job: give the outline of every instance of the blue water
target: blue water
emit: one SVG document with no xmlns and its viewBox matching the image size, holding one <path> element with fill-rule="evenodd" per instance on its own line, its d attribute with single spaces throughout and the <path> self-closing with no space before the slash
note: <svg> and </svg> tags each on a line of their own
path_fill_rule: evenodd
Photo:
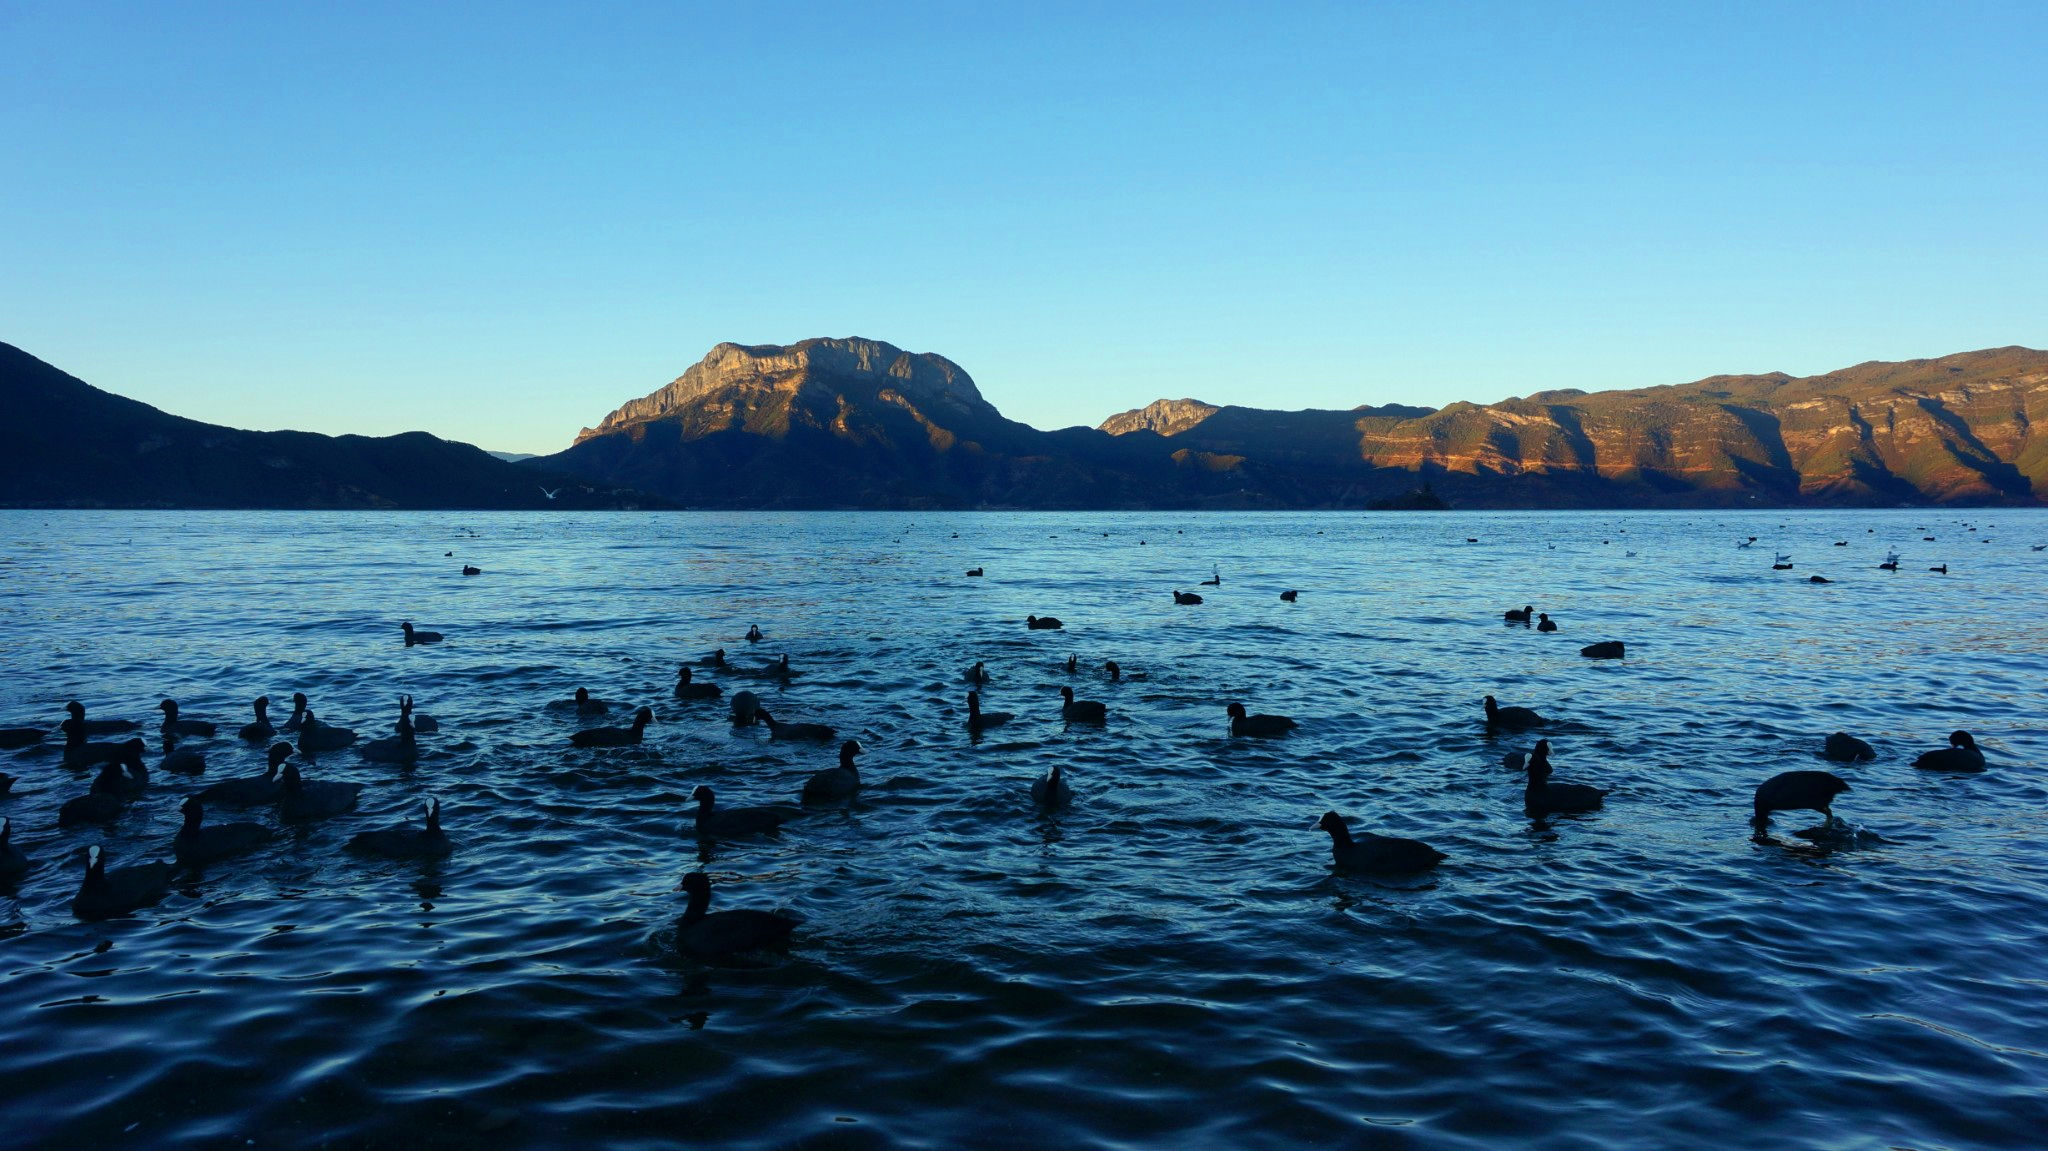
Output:
<svg viewBox="0 0 2048 1151">
<path fill-rule="evenodd" d="M 201 781 L 166 775 L 110 829 L 57 830 L 55 808 L 87 785 L 50 743 L 0 758 L 20 781 L 0 805 L 36 869 L 0 895 L 0 1136 L 4 1146 L 955 1147 L 1971 1147 L 2032 1145 L 2048 1116 L 2047 708 L 2048 513 L 2004 511 L 1618 514 L 216 514 L 0 512 L 0 725 L 57 724 L 66 698 L 153 726 L 160 697 L 224 724 Z M 402 691 L 443 722 L 411 769 L 323 754 L 306 773 L 367 783 L 358 813 L 282 834 L 259 854 L 182 875 L 161 905 L 103 924 L 72 919 L 81 847 L 102 842 L 115 865 L 168 856 L 181 796 L 202 782 L 260 771 L 262 752 L 231 737 L 259 692 L 284 705 L 300 689 L 325 719 L 384 735 Z M 786 802 L 834 753 L 724 723 L 722 706 L 671 700 L 674 667 L 721 646 L 746 667 L 789 653 L 793 683 L 707 678 L 761 692 L 782 719 L 828 721 L 866 745 L 860 799 L 701 859 L 685 828 L 689 791 L 708 782 L 726 804 Z M 680 876 L 704 866 L 720 907 L 782 908 L 803 917 L 790 958 L 762 970 L 705 969 L 674 954 Z M 1814 757 L 1836 728 L 1877 746 L 1835 808 L 1852 829 L 1815 842 L 1812 813 L 1781 815 L 1760 839 L 1746 819 L 1753 785 Z M 1614 788 L 1604 812 L 1532 822 L 1501 754 L 1531 740 L 1486 735 L 1480 696 L 1549 714 L 1558 779 Z M 1435 873 L 1395 881 L 1333 875 L 1317 816 L 1330 808 L 1365 829 L 1422 837 L 1450 856 Z M 436 796 L 458 850 L 444 863 L 369 862 L 341 850 L 350 834 L 412 816 Z M 571 750 L 574 720 L 540 706 L 578 687 L 658 713 L 641 748 Z M 1975 732 L 1992 766 L 1983 776 L 1935 776 L 1909 764 L 1958 726 Z M 1020 715 L 976 744 L 965 735 L 962 669 L 979 658 L 994 674 L 984 705 Z M 1231 699 L 1303 721 L 1285 740 L 1231 740 L 1222 711 Z M 1064 762 L 1076 801 L 1055 817 L 1031 807 L 1027 782 Z M 1064 728 L 1059 686 L 1109 704 L 1104 729 Z M 1504 626 L 1500 611 L 1529 602 L 1561 621 L 1556 635 Z M 399 620 L 447 632 L 445 645 L 404 649 Z M 1225 579 L 1198 608 L 1172 604 L 1216 565 Z M 1582 660 L 1583 643 L 1626 640 L 1624 662 Z M 1026 632 L 1026 613 L 1060 615 L 1065 632 Z M 1108 683 L 1105 658 L 1147 678 Z"/>
</svg>

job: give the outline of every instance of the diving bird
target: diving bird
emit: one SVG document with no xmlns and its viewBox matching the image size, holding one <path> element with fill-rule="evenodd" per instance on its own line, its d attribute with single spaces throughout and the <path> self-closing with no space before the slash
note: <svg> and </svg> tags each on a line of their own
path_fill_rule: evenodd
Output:
<svg viewBox="0 0 2048 1151">
<path fill-rule="evenodd" d="M 259 849 L 272 838 L 272 830 L 260 824 L 245 821 L 207 826 L 203 824 L 204 804 L 196 797 L 188 797 L 180 807 L 185 821 L 173 841 L 174 857 L 180 865 L 191 866 L 214 862 Z"/>
<path fill-rule="evenodd" d="M 1344 819 L 1335 811 L 1325 812 L 1315 827 L 1330 834 L 1332 844 L 1333 864 L 1337 870 L 1364 873 L 1391 874 L 1416 872 L 1434 868 L 1447 856 L 1419 840 L 1362 833 L 1355 840 Z"/>
<path fill-rule="evenodd" d="M 597 727 L 577 731 L 571 737 L 572 746 L 580 747 L 611 747 L 635 745 L 642 743 L 645 730 L 654 717 L 651 709 L 643 706 L 637 710 L 630 727 Z"/>
<path fill-rule="evenodd" d="M 443 642 L 444 637 L 442 633 L 433 631 L 417 630 L 410 621 L 403 621 L 402 625 L 405 647 L 418 645 Z"/>
<path fill-rule="evenodd" d="M 1533 816 L 1551 813 L 1572 813 L 1592 811 L 1601 807 L 1608 790 L 1579 784 L 1549 782 L 1553 770 L 1549 762 L 1550 744 L 1547 739 L 1538 741 L 1526 761 L 1525 811 Z"/>
<path fill-rule="evenodd" d="M 1493 695 L 1487 695 L 1483 701 L 1488 727 L 1523 728 L 1541 725 L 1547 721 L 1532 709 L 1518 706 L 1500 707 Z"/>
<path fill-rule="evenodd" d="M 1064 778 L 1063 765 L 1055 761 L 1047 775 L 1033 781 L 1030 788 L 1032 799 L 1042 807 L 1050 808 L 1064 805 L 1071 801 L 1072 793 Z"/>
<path fill-rule="evenodd" d="M 426 807 L 424 826 L 415 828 L 407 821 L 391 827 L 361 832 L 353 836 L 346 845 L 352 851 L 396 859 L 441 859 L 451 854 L 454 846 L 443 830 L 440 820 L 440 801 L 436 799 Z"/>
<path fill-rule="evenodd" d="M 1084 700 L 1076 700 L 1071 686 L 1062 686 L 1060 691 L 1063 698 L 1062 713 L 1063 719 L 1069 722 L 1090 723 L 1102 723 L 1106 721 L 1106 705 L 1098 701 Z"/>
<path fill-rule="evenodd" d="M 1822 754 L 1824 758 L 1835 761 L 1850 762 L 1875 759 L 1875 752 L 1871 745 L 1840 730 L 1826 737 Z"/>
<path fill-rule="evenodd" d="M 1756 788 L 1753 803 L 1754 813 L 1753 822 L 1760 832 L 1767 826 L 1770 814 L 1776 811 L 1797 810 L 1813 810 L 1822 812 L 1831 826 L 1835 820 L 1830 806 L 1836 794 L 1850 790 L 1850 784 L 1829 772 L 1817 770 L 1796 770 L 1781 773 L 1770 778 Z"/>
<path fill-rule="evenodd" d="M 1062 621 L 1055 617 L 1041 617 L 1031 614 L 1027 619 L 1027 628 L 1033 630 L 1056 630 L 1064 628 Z"/>
<path fill-rule="evenodd" d="M 254 743 L 265 743 L 275 736 L 275 729 L 268 716 L 269 696 L 259 696 L 253 702 L 255 720 L 239 729 L 238 735 L 242 740 Z"/>
<path fill-rule="evenodd" d="M 295 821 L 319 820 L 355 810 L 362 784 L 342 781 L 306 780 L 300 775 L 296 764 L 288 763 L 283 767 L 279 797 L 280 813 L 284 819 Z"/>
<path fill-rule="evenodd" d="M 678 678 L 673 693 L 675 698 L 682 700 L 691 700 L 716 698 L 722 694 L 722 689 L 718 684 L 693 682 L 692 670 L 688 665 L 679 667 Z"/>
<path fill-rule="evenodd" d="M 1928 770 L 1971 773 L 1982 772 L 1985 768 L 1985 760 L 1972 735 L 1966 731 L 1958 730 L 1951 733 L 1948 747 L 1926 752 L 1917 757 L 1912 766 Z"/>
<path fill-rule="evenodd" d="M 211 785 L 196 793 L 196 797 L 208 804 L 225 807 L 248 807 L 271 804 L 277 801 L 281 794 L 282 784 L 278 777 L 279 769 L 293 753 L 292 744 L 279 742 L 270 747 L 268 753 L 268 768 L 262 775 L 225 780 Z"/>
<path fill-rule="evenodd" d="M 1227 707 L 1231 736 L 1273 736 L 1284 735 L 1298 726 L 1296 721 L 1286 716 L 1263 714 L 1248 714 L 1244 705 L 1239 702 L 1232 702 Z"/>
<path fill-rule="evenodd" d="M 179 706 L 175 700 L 165 699 L 157 707 L 165 714 L 160 729 L 167 734 L 186 736 L 210 737 L 216 734 L 217 725 L 209 721 L 179 718 Z"/>
<path fill-rule="evenodd" d="M 701 871 L 691 871 L 683 877 L 682 888 L 688 895 L 688 904 L 677 925 L 677 950 L 701 962 L 722 963 L 770 951 L 787 952 L 796 921 L 786 916 L 753 908 L 708 912 L 712 889 L 708 877 Z"/>
<path fill-rule="evenodd" d="M 860 788 L 860 778 L 854 758 L 864 750 L 858 742 L 849 740 L 843 743 L 840 749 L 838 766 L 817 771 L 807 780 L 802 790 L 802 800 L 807 803 L 836 801 L 850 799 Z"/>
<path fill-rule="evenodd" d="M 775 832 L 784 823 L 802 814 L 798 809 L 779 805 L 724 808 L 717 806 L 714 792 L 710 787 L 700 785 L 693 790 L 691 797 L 698 805 L 695 817 L 695 833 L 700 839 L 709 840 L 744 837 Z"/>
<path fill-rule="evenodd" d="M 968 714 L 966 725 L 970 731 L 977 731 L 1007 723 L 1014 718 L 1013 713 L 997 711 L 984 712 L 980 705 L 980 695 L 978 691 L 967 692 Z"/>
<path fill-rule="evenodd" d="M 87 849 L 87 869 L 80 888 L 71 905 L 74 916 L 80 920 L 93 921 L 126 915 L 159 902 L 168 891 L 173 870 L 172 864 L 156 861 L 107 870 L 104 848 L 95 845 Z"/>
<path fill-rule="evenodd" d="M 757 715 L 760 721 L 768 726 L 771 740 L 793 740 L 819 742 L 829 742 L 836 737 L 835 729 L 828 725 L 816 723 L 780 723 L 766 708 L 757 708 Z"/>
</svg>

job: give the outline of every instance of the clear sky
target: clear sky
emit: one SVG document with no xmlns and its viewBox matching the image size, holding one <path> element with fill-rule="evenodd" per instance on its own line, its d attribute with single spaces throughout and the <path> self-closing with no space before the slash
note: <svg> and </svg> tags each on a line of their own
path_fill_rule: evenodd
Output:
<svg viewBox="0 0 2048 1151">
<path fill-rule="evenodd" d="M 2048 4 L 1130 3 L 182 4 L 0 1 L 0 336 L 99 386 L 194 417 L 246 427 L 381 433 L 417 428 L 503 450 L 554 451 L 621 401 L 663 385 L 716 344 L 859 334 L 956 359 L 1006 414 L 1044 428 L 1089 422 L 1164 395 L 1282 407 L 1491 400 L 1550 387 L 1625 388 L 1744 371 L 1818 372 L 1858 362 L 2048 341 Z"/>
</svg>

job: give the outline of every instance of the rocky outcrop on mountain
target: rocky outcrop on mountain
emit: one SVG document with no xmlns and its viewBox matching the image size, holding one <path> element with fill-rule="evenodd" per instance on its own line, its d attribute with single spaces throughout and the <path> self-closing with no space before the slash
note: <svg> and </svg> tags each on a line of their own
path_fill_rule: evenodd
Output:
<svg viewBox="0 0 2048 1151">
<path fill-rule="evenodd" d="M 1717 377 L 1688 384 L 1601 393 L 1556 390 L 1490 404 L 1279 411 L 1167 399 L 1108 419 L 1100 428 L 1042 432 L 1003 418 L 952 361 L 867 340 L 811 340 L 788 347 L 722 344 L 677 381 L 614 412 L 546 465 L 704 506 L 875 507 L 1405 507 L 1419 489 L 1456 507 L 1795 505 L 1919 502 L 2036 503 L 2048 496 L 2048 437 L 2030 431 L 2048 412 L 2048 353 L 2013 347 L 1903 363 L 1873 363 L 1800 380 L 1782 374 Z"/>
<path fill-rule="evenodd" d="M 11 345 L 0 347 L 0 505 L 22 507 L 339 508 L 489 508 L 614 507 L 639 503 L 644 497 L 597 488 L 584 481 L 495 459 L 478 448 L 415 432 L 387 437 L 327 436 L 308 433 L 241 431 L 173 416 L 145 404 L 99 390 Z"/>
</svg>

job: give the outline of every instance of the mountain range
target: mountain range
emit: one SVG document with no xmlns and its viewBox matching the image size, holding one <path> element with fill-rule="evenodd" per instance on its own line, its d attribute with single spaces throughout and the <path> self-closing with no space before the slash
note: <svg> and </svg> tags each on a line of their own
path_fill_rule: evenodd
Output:
<svg viewBox="0 0 2048 1151">
<path fill-rule="evenodd" d="M 1003 417 L 953 361 L 861 338 L 753 346 L 720 344 L 678 379 L 611 412 L 559 454 L 515 461 L 418 432 L 381 438 L 241 431 L 186 420 L 96 389 L 13 347 L 0 343 L 0 399 L 16 417 L 0 429 L 0 504 L 38 506 L 370 507 L 1207 508 L 1864 506 L 1907 503 L 2038 504 L 2048 497 L 2048 436 L 2031 430 L 2048 412 L 2048 353 L 2016 346 L 1899 363 L 1868 363 L 1818 376 L 1720 376 L 1685 384 L 1606 392 L 1548 391 L 1494 403 L 1283 411 L 1166 398 L 1087 427 L 1043 431 Z"/>
</svg>

